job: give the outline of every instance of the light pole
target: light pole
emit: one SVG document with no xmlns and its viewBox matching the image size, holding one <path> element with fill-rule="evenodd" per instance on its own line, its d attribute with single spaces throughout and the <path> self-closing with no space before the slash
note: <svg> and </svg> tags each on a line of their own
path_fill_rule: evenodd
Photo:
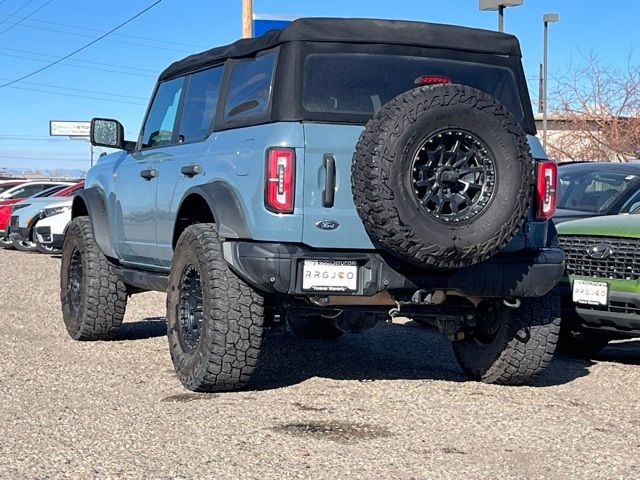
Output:
<svg viewBox="0 0 640 480">
<path fill-rule="evenodd" d="M 543 57 L 543 148 L 546 148 L 547 140 L 547 104 L 548 92 L 547 88 L 548 66 L 548 23 L 559 22 L 559 15 L 552 13 L 543 14 L 544 34 Z"/>
<path fill-rule="evenodd" d="M 242 38 L 251 38 L 253 35 L 253 0 L 242 0 Z"/>
<path fill-rule="evenodd" d="M 503 32 L 504 30 L 504 11 L 506 7 L 519 6 L 523 4 L 524 0 L 479 0 L 479 9 L 483 11 L 498 11 L 498 31 Z"/>
</svg>

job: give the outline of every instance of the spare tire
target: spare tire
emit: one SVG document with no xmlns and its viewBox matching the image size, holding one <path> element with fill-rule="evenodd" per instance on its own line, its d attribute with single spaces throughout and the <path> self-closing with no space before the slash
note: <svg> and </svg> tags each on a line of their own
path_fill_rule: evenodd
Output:
<svg viewBox="0 0 640 480">
<path fill-rule="evenodd" d="M 352 164 L 352 189 L 357 210 L 374 244 L 405 261 L 419 266 L 437 268 L 459 268 L 486 260 L 502 249 L 520 229 L 529 209 L 534 183 L 533 164 L 525 132 L 509 110 L 494 97 L 471 87 L 454 84 L 441 84 L 413 89 L 391 100 L 368 122 L 358 141 Z"/>
</svg>

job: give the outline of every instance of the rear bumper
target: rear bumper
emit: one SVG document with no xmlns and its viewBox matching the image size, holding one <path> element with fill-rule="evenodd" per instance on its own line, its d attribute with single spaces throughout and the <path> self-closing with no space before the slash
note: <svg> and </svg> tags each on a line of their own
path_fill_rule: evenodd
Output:
<svg viewBox="0 0 640 480">
<path fill-rule="evenodd" d="M 640 292 L 625 292 L 609 290 L 608 306 L 598 306 L 575 304 L 572 300 L 571 284 L 564 278 L 560 285 L 563 313 L 568 314 L 565 318 L 570 319 L 576 326 L 613 332 L 627 336 L 640 336 Z"/>
<path fill-rule="evenodd" d="M 318 250 L 296 244 L 262 243 L 242 241 L 226 241 L 223 245 L 224 257 L 232 269 L 248 283 L 265 292 L 295 295 L 361 295 L 370 296 L 382 291 L 406 291 L 442 289 L 454 291 L 466 296 L 489 297 L 537 297 L 545 295 L 557 284 L 564 271 L 564 254 L 559 248 L 530 249 L 515 253 L 499 254 L 487 261 L 470 267 L 451 271 L 428 270 L 409 267 L 381 253 L 368 251 L 364 252 Z M 303 261 L 312 259 L 323 260 L 348 260 L 358 262 L 358 290 L 350 293 L 336 292 L 311 292 L 302 290 L 302 275 Z"/>
</svg>

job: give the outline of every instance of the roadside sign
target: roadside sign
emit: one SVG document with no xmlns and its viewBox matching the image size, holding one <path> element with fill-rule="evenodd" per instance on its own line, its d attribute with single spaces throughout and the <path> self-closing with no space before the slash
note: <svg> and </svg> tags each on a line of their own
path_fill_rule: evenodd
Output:
<svg viewBox="0 0 640 480">
<path fill-rule="evenodd" d="M 258 37 L 273 29 L 280 29 L 285 27 L 298 17 L 290 16 L 281 16 L 269 15 L 255 14 L 253 17 L 253 33 L 254 37 Z"/>
<path fill-rule="evenodd" d="M 90 133 L 90 129 L 91 121 L 66 121 L 50 120 L 50 136 L 57 136 L 80 137 L 89 137 Z"/>
</svg>

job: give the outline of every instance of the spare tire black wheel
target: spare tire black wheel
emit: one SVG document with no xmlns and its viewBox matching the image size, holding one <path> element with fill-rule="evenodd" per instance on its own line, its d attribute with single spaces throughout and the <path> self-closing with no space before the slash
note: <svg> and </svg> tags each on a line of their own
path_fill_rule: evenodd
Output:
<svg viewBox="0 0 640 480">
<path fill-rule="evenodd" d="M 533 165 L 525 132 L 507 108 L 492 96 L 470 87 L 453 83 L 417 88 L 402 94 L 387 103 L 368 123 L 357 144 L 352 165 L 352 189 L 357 210 L 374 243 L 403 260 L 419 266 L 439 268 L 457 268 L 478 263 L 491 257 L 503 248 L 521 228 L 530 206 L 534 182 Z"/>
</svg>

